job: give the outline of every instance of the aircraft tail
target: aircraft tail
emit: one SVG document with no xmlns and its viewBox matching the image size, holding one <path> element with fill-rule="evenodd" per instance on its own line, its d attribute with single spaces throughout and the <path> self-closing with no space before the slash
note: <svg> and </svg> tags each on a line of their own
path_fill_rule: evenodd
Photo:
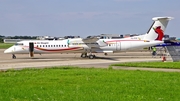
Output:
<svg viewBox="0 0 180 101">
<path fill-rule="evenodd" d="M 164 37 L 164 33 L 169 21 L 170 20 L 174 18 L 171 17 L 155 17 L 151 19 L 154 21 L 147 33 L 145 35 L 143 39 L 144 40 L 157 40 L 162 41 L 163 37 Z"/>
</svg>

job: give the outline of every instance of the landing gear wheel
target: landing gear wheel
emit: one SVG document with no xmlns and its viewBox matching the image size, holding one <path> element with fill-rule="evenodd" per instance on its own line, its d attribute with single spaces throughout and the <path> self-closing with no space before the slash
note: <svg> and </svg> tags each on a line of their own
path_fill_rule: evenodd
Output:
<svg viewBox="0 0 180 101">
<path fill-rule="evenodd" d="M 89 55 L 89 59 L 94 59 L 95 57 L 95 55 Z"/>
<path fill-rule="evenodd" d="M 12 59 L 16 59 L 16 57 L 13 53 L 12 55 Z"/>
<path fill-rule="evenodd" d="M 81 56 L 82 58 L 86 58 L 87 57 L 87 53 L 82 53 Z"/>
<path fill-rule="evenodd" d="M 109 54 L 105 53 L 104 53 L 105 56 Z"/>
</svg>

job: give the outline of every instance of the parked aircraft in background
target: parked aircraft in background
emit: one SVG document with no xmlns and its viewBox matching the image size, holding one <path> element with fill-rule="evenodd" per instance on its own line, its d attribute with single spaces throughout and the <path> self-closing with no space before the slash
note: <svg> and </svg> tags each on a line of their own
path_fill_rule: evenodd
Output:
<svg viewBox="0 0 180 101">
<path fill-rule="evenodd" d="M 163 44 L 156 45 L 156 47 L 160 47 L 171 46 L 180 46 L 180 42 L 167 42 L 165 43 L 161 43 Z"/>
<path fill-rule="evenodd" d="M 154 21 L 147 33 L 143 35 L 130 37 L 126 38 L 116 39 L 106 39 L 90 38 L 86 39 L 78 38 L 74 39 L 56 40 L 41 40 L 25 41 L 21 41 L 16 43 L 16 44 L 4 51 L 4 53 L 13 54 L 12 57 L 12 58 L 16 58 L 15 54 L 29 54 L 30 57 L 34 57 L 34 54 L 38 54 L 55 53 L 82 53 L 81 56 L 83 58 L 88 57 L 91 59 L 93 59 L 95 57 L 94 53 L 104 53 L 106 54 L 110 52 L 110 53 L 128 50 L 132 49 L 148 47 L 157 45 L 163 43 L 162 39 L 164 35 L 164 32 L 166 28 L 169 21 L 170 19 L 171 21 L 172 17 L 155 17 L 151 20 L 155 20 Z"/>
</svg>

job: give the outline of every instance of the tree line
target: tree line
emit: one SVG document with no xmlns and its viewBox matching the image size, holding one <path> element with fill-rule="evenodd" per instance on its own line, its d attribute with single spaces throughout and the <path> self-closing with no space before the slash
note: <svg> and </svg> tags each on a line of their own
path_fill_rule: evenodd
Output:
<svg viewBox="0 0 180 101">
<path fill-rule="evenodd" d="M 0 35 L 0 41 L 2 44 L 3 40 L 4 39 L 37 39 L 37 36 L 4 36 Z"/>
</svg>

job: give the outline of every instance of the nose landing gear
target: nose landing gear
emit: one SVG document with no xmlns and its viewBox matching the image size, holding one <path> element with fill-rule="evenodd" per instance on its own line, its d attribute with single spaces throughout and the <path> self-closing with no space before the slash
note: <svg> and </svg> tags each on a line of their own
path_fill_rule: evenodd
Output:
<svg viewBox="0 0 180 101">
<path fill-rule="evenodd" d="M 15 54 L 12 54 L 12 59 L 16 59 L 16 58 Z"/>
</svg>

